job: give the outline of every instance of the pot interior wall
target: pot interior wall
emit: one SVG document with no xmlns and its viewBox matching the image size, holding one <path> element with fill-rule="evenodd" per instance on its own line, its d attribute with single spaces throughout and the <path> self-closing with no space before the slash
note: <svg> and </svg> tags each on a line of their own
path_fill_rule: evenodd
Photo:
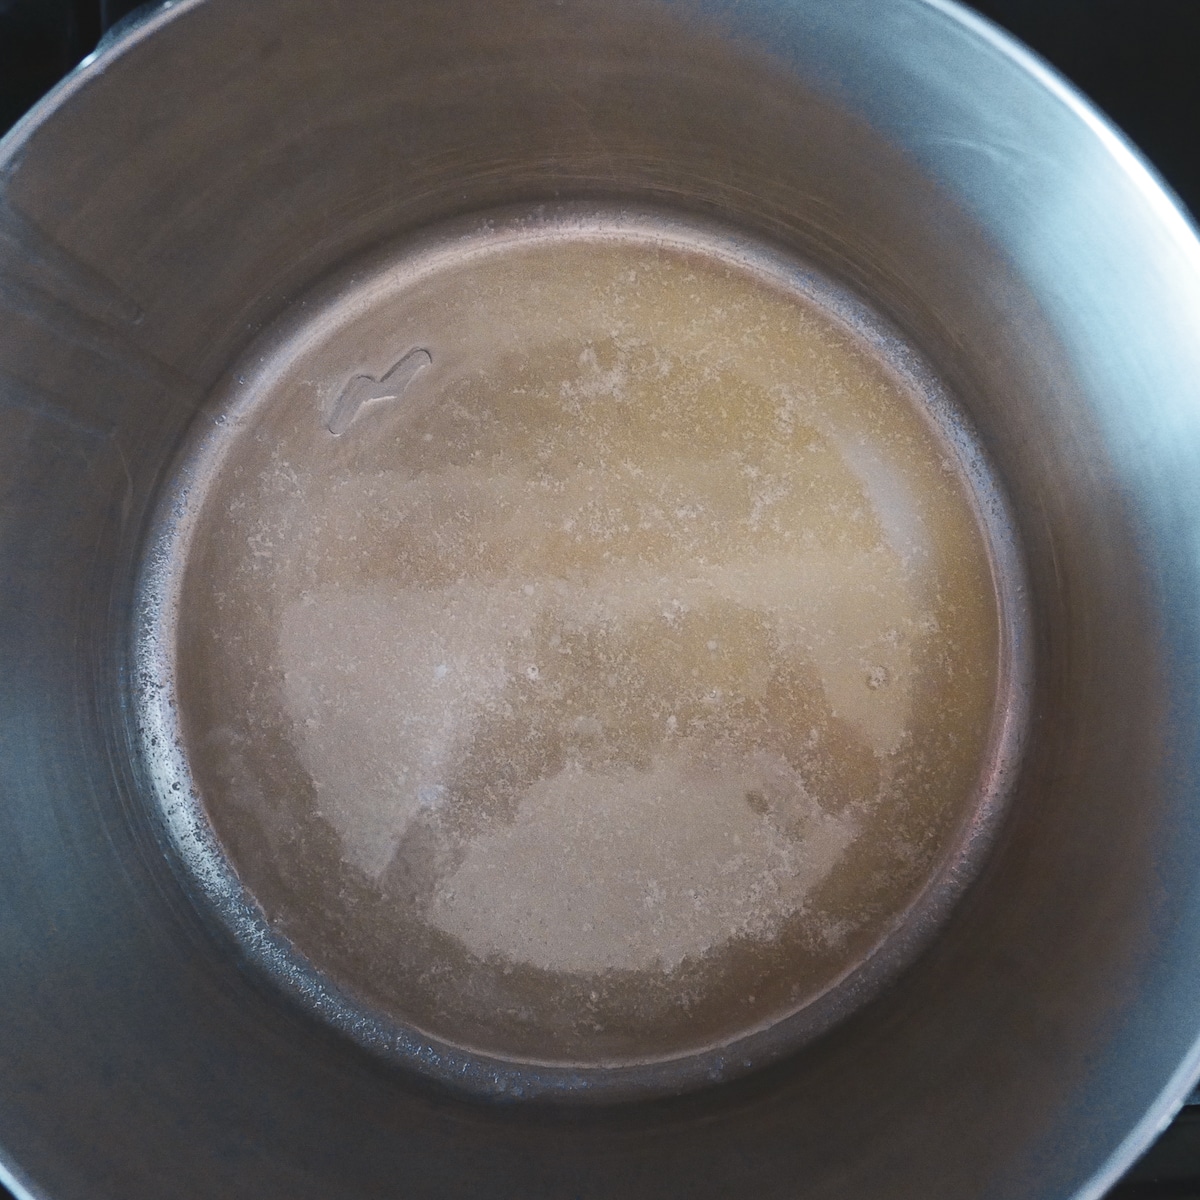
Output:
<svg viewBox="0 0 1200 1200">
<path fill-rule="evenodd" d="M 46 1196 L 692 1196 L 1089 1196 L 1129 1160 L 1179 1096 L 1200 1028 L 1197 764 L 1197 496 L 1200 254 L 1187 228 L 1129 153 L 1051 81 L 957 13 L 915 0 L 754 6 L 506 0 L 499 4 L 185 0 L 85 67 L 5 141 L 0 233 L 0 369 L 4 395 L 0 512 L 2 771 L 5 935 L 0 1126 L 13 1179 Z M 1016 512 L 1031 584 L 1037 678 L 1025 764 L 998 847 L 933 949 L 887 994 L 796 1057 L 741 1082 L 675 1101 L 581 1112 L 469 1105 L 385 1068 L 287 1004 L 236 957 L 163 857 L 127 715 L 132 586 L 147 515 L 186 429 L 224 370 L 286 303 L 354 256 L 440 219 L 506 204 L 570 199 L 651 204 L 718 218 L 809 259 L 853 288 L 908 335 L 969 411 Z"/>
</svg>

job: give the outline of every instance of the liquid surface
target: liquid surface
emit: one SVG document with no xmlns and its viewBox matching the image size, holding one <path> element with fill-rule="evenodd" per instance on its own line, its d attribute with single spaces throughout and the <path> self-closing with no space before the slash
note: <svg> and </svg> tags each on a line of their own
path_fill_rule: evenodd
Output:
<svg viewBox="0 0 1200 1200">
<path fill-rule="evenodd" d="M 995 707 L 999 630 L 989 558 L 959 461 L 910 384 L 841 318 L 733 261 L 638 241 L 570 239 L 495 247 L 416 270 L 343 309 L 253 389 L 192 525 L 178 614 L 176 688 L 187 757 L 207 814 L 236 870 L 273 925 L 338 986 L 410 1026 L 457 1045 L 509 1058 L 590 1065 L 684 1055 L 781 1019 L 830 987 L 883 940 L 929 880 L 972 807 Z"/>
</svg>

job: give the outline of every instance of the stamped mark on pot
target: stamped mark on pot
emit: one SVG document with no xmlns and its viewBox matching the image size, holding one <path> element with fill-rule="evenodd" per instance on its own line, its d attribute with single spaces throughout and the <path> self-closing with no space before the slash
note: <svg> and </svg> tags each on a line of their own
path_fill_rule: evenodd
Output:
<svg viewBox="0 0 1200 1200">
<path fill-rule="evenodd" d="M 405 354 L 378 380 L 368 375 L 359 375 L 352 378 L 336 400 L 326 426 L 331 435 L 339 436 L 347 431 L 365 406 L 373 403 L 398 399 L 420 372 L 433 362 L 428 349 L 414 348 Z"/>
</svg>

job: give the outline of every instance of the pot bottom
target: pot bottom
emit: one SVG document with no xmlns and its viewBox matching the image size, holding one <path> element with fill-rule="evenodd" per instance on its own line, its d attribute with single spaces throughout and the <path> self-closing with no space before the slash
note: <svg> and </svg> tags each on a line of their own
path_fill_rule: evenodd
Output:
<svg viewBox="0 0 1200 1200">
<path fill-rule="evenodd" d="M 1010 661 L 1020 635 L 1017 557 L 1002 502 L 969 429 L 914 351 L 855 299 L 807 267 L 720 229 L 658 213 L 564 207 L 479 219 L 372 257 L 296 304 L 233 371 L 186 448 L 164 497 L 143 581 L 142 726 L 163 817 L 179 858 L 247 952 L 307 1005 L 364 1044 L 429 1075 L 488 1094 L 609 1098 L 676 1091 L 753 1068 L 809 1040 L 867 999 L 926 943 L 977 865 L 1004 799 L 1023 706 Z"/>
</svg>

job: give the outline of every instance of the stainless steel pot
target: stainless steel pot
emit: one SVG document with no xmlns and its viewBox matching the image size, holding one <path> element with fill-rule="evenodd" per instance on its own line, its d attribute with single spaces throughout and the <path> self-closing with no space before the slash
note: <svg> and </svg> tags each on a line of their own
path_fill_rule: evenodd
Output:
<svg viewBox="0 0 1200 1200">
<path fill-rule="evenodd" d="M 944 0 L 810 0 L 724 5 L 711 0 L 406 0 L 183 0 L 148 17 L 78 70 L 6 138 L 0 157 L 0 739 L 0 1160 L 0 1176 L 20 1195 L 52 1198 L 333 1197 L 1095 1197 L 1169 1119 L 1200 1064 L 1200 338 L 1200 247 L 1182 215 L 1123 140 L 1043 66 L 984 23 Z M 465 1102 L 374 1058 L 291 1004 L 244 958 L 170 865 L 148 804 L 128 671 L 138 620 L 133 589 L 148 516 L 186 428 L 219 377 L 288 301 L 361 251 L 439 220 L 508 204 L 575 199 L 649 204 L 716 219 L 795 250 L 861 293 L 922 351 L 969 412 L 1013 504 L 1030 580 L 1036 682 L 1021 775 L 995 849 L 936 941 L 893 987 L 799 1053 L 746 1079 L 673 1100 L 575 1109 Z"/>
</svg>

